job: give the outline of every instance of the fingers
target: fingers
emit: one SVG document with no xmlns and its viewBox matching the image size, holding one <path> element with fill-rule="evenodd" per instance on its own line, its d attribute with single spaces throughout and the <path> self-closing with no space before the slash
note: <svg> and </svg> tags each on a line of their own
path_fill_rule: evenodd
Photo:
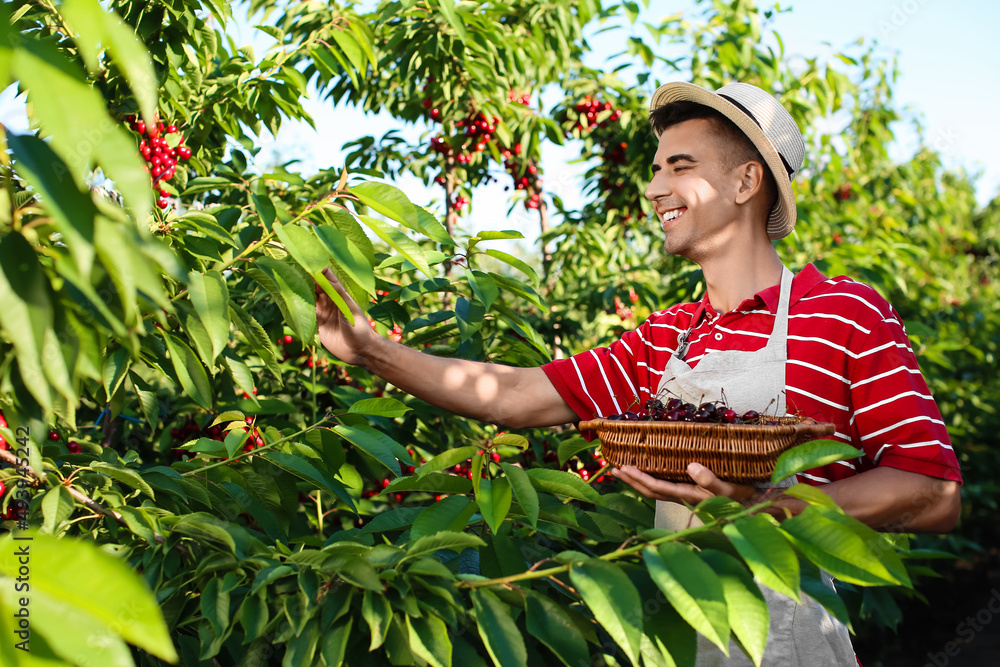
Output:
<svg viewBox="0 0 1000 667">
<path fill-rule="evenodd" d="M 613 468 L 610 473 L 625 482 L 647 497 L 659 500 L 696 504 L 712 494 L 692 484 L 671 482 L 655 478 L 639 470 L 633 466 L 624 466 L 620 469 Z"/>
<path fill-rule="evenodd" d="M 338 299 L 343 301 L 343 305 L 352 313 L 356 327 L 359 319 L 364 320 L 364 313 L 341 282 L 337 278 L 331 269 L 327 266 L 322 272 L 323 278 L 318 278 L 314 273 L 314 290 L 317 296 L 316 301 L 316 308 L 317 316 L 321 321 L 339 315 L 341 311 L 337 304 Z M 321 280 L 325 280 L 327 284 L 322 284 Z"/>
<path fill-rule="evenodd" d="M 703 465 L 692 462 L 686 470 L 695 483 L 678 483 L 658 479 L 632 466 L 625 466 L 621 469 L 612 468 L 611 474 L 625 482 L 647 497 L 659 500 L 688 503 L 694 505 L 711 496 L 724 496 L 738 500 L 752 496 L 757 490 L 751 486 L 731 483 L 719 479 L 713 472 Z"/>
<path fill-rule="evenodd" d="M 721 480 L 708 468 L 696 462 L 688 464 L 687 472 L 698 486 L 710 492 L 716 496 L 725 496 L 737 500 L 746 498 L 754 494 L 756 490 L 753 486 L 732 483 Z"/>
</svg>

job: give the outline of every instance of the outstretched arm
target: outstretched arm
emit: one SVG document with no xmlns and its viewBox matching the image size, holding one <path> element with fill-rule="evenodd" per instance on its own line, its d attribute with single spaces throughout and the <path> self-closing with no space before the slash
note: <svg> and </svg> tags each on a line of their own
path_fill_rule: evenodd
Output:
<svg viewBox="0 0 1000 667">
<path fill-rule="evenodd" d="M 323 274 L 349 307 L 354 317 L 353 327 L 325 292 L 316 284 L 316 311 L 321 343 L 332 354 L 347 363 L 360 366 L 415 397 L 449 411 L 478 420 L 518 428 L 555 425 L 574 421 L 578 418 L 555 389 L 541 368 L 522 368 L 433 356 L 383 338 L 371 330 L 363 313 L 328 268 Z"/>
<path fill-rule="evenodd" d="M 959 483 L 884 466 L 816 487 L 828 495 L 848 514 L 877 530 L 887 532 L 918 532 L 946 533 L 955 528 L 961 508 Z M 721 481 L 707 467 L 692 462 L 687 469 L 696 484 L 674 483 L 657 479 L 631 466 L 612 470 L 613 474 L 650 498 L 695 504 L 714 495 L 723 495 L 749 504 L 759 501 L 762 491 L 749 486 Z M 773 514 L 784 517 L 786 511 L 796 515 L 808 506 L 803 501 L 787 496 L 779 498 Z"/>
</svg>

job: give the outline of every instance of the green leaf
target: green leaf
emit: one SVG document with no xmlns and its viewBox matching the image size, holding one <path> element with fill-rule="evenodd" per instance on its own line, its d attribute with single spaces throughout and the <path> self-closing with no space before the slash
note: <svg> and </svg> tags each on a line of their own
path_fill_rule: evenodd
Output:
<svg viewBox="0 0 1000 667">
<path fill-rule="evenodd" d="M 370 629 L 371 639 L 369 649 L 369 653 L 382 645 L 385 640 L 393 614 L 392 608 L 387 597 L 367 590 L 363 593 L 362 614 Z"/>
<path fill-rule="evenodd" d="M 522 468 L 506 462 L 501 462 L 501 467 L 510 483 L 515 497 L 531 524 L 532 528 L 536 528 L 539 514 L 539 501 L 537 493 L 528 475 Z"/>
<path fill-rule="evenodd" d="M 819 603 L 836 618 L 843 623 L 853 633 L 851 621 L 846 605 L 837 593 L 822 580 L 803 574 L 801 581 L 801 590 Z M 865 588 L 864 592 L 881 590 Z"/>
<path fill-rule="evenodd" d="M 715 644 L 728 656 L 729 652 L 728 638 L 730 632 L 726 602 L 721 581 L 711 568 L 688 548 L 675 543 L 665 543 L 657 550 L 651 547 L 643 549 L 643 557 L 651 577 L 680 615 L 696 630 Z"/>
<path fill-rule="evenodd" d="M 249 396 L 249 400 L 256 404 L 260 404 L 254 394 L 255 384 L 254 377 L 248 366 L 238 354 L 232 349 L 228 347 L 223 350 L 222 358 L 225 365 L 237 388 Z"/>
<path fill-rule="evenodd" d="M 98 61 L 99 48 L 105 47 L 111 54 L 115 65 L 121 72 L 128 84 L 144 118 L 151 123 L 156 108 L 157 88 L 156 78 L 149 55 L 133 30 L 124 24 L 115 12 L 101 7 L 96 0 L 66 0 L 60 4 L 60 12 L 69 25 L 78 32 L 79 36 L 74 38 L 92 74 L 98 74 L 100 65 Z"/>
<path fill-rule="evenodd" d="M 84 185 L 84 176 L 95 161 L 100 164 L 106 176 L 113 181 L 137 220 L 145 220 L 151 211 L 152 195 L 147 174 L 133 140 L 120 125 L 108 116 L 104 99 L 96 88 L 86 83 L 82 71 L 59 52 L 54 41 L 36 39 L 21 41 L 13 53 L 12 69 L 19 80 L 28 84 L 33 119 L 50 140 L 52 149 L 66 164 L 68 176 L 75 181 L 77 190 Z M 46 170 L 64 169 L 59 160 L 49 163 Z M 82 213 L 86 217 L 93 208 L 93 202 Z M 81 265 L 81 274 L 88 274 Z"/>
<path fill-rule="evenodd" d="M 505 478 L 499 477 L 492 480 L 484 478 L 480 483 L 476 499 L 481 514 L 492 532 L 496 533 L 501 523 L 505 519 L 510 508 L 512 499 L 510 482 Z"/>
<path fill-rule="evenodd" d="M 406 615 L 406 624 L 409 631 L 409 639 L 411 651 L 434 667 L 452 667 L 452 644 L 448 635 L 448 628 L 444 620 L 435 615 L 426 614 L 416 618 Z"/>
<path fill-rule="evenodd" d="M 472 457 L 479 451 L 479 447 L 475 446 L 463 446 L 454 448 L 448 449 L 428 460 L 415 471 L 417 475 L 422 476 L 426 475 L 431 472 L 447 469 Z"/>
<path fill-rule="evenodd" d="M 463 297 L 459 297 L 456 301 L 455 310 L 456 320 L 458 325 L 461 341 L 468 341 L 474 334 L 480 330 L 484 322 L 485 314 L 485 309 L 483 305 L 477 301 L 471 301 Z"/>
<path fill-rule="evenodd" d="M 285 226 L 275 221 L 272 228 L 285 248 L 304 270 L 311 275 L 320 272 L 328 266 L 329 256 L 323 244 L 317 242 L 317 237 L 309 230 L 295 223 Z"/>
<path fill-rule="evenodd" d="M 538 284 L 538 276 L 534 269 L 523 261 L 509 254 L 499 250 L 493 249 L 485 249 L 485 254 L 509 265 L 517 269 L 530 278 L 533 284 Z"/>
<path fill-rule="evenodd" d="M 129 376 L 132 382 L 133 388 L 139 397 L 144 416 L 151 428 L 155 428 L 159 422 L 159 411 L 160 407 L 156 392 L 152 386 L 150 385 L 133 371 L 130 371 Z"/>
<path fill-rule="evenodd" d="M 315 293 L 313 288 L 314 280 L 303 272 L 300 267 L 265 256 L 255 260 L 253 267 L 246 269 L 246 273 L 263 287 L 269 294 L 281 311 L 285 321 L 300 340 L 310 343 L 314 340 L 317 329 L 315 310 Z"/>
<path fill-rule="evenodd" d="M 472 490 L 472 481 L 463 476 L 441 473 L 430 473 L 423 476 L 406 476 L 395 479 L 383 490 L 382 495 L 401 491 L 424 491 L 436 494 L 465 494 Z"/>
<path fill-rule="evenodd" d="M 341 270 L 369 295 L 374 295 L 376 291 L 375 280 L 371 264 L 363 251 L 350 241 L 348 236 L 338 229 L 331 226 L 319 226 L 314 229 L 316 235 L 325 246 L 329 254 L 333 259 L 337 268 Z"/>
<path fill-rule="evenodd" d="M 451 531 L 441 531 L 434 534 L 421 537 L 408 546 L 407 559 L 444 549 L 459 551 L 466 548 L 477 548 L 485 546 L 485 542 L 477 536 L 470 533 Z"/>
<path fill-rule="evenodd" d="M 572 564 L 570 571 L 570 579 L 596 620 L 602 625 L 611 637 L 622 649 L 635 666 L 639 664 L 638 656 L 642 627 L 642 610 L 641 599 L 633 584 L 618 566 L 602 560 L 592 558 L 581 563 Z"/>
<path fill-rule="evenodd" d="M 233 321 L 247 340 L 253 349 L 276 378 L 282 378 L 281 372 L 277 364 L 277 353 L 272 343 L 260 323 L 246 312 L 240 305 L 232 301 L 229 305 Z"/>
<path fill-rule="evenodd" d="M 244 629 L 244 645 L 262 636 L 268 621 L 268 607 L 263 594 L 247 594 L 240 608 L 240 623 Z"/>
<path fill-rule="evenodd" d="M 523 436 L 515 434 L 506 433 L 502 433 L 494 437 L 492 441 L 494 445 L 505 445 L 517 447 L 523 451 L 528 449 L 530 445 L 529 441 Z"/>
<path fill-rule="evenodd" d="M 58 526 L 72 515 L 74 509 L 75 501 L 65 486 L 57 485 L 45 493 L 42 500 L 43 526 L 43 531 L 50 534 L 55 533 Z"/>
<path fill-rule="evenodd" d="M 484 308 L 488 310 L 499 295 L 499 291 L 494 280 L 487 274 L 480 271 L 465 269 L 465 275 L 477 299 L 483 304 Z"/>
<path fill-rule="evenodd" d="M 4 579 L 4 585 L 0 590 L 0 606 L 4 611 L 4 619 L 0 621 L 0 628 L 11 638 L 6 647 L 0 648 L 0 658 L 5 666 L 18 667 L 81 664 L 96 664 L 105 667 L 133 667 L 132 652 L 112 627 L 77 607 L 66 606 L 62 601 L 32 588 L 30 592 L 30 620 L 30 636 L 26 651 L 15 648 L 15 643 L 21 641 L 14 631 L 23 631 L 11 612 L 19 607 L 20 598 L 26 593 L 16 591 L 14 582 Z M 10 629 L 3 625 L 9 616 L 11 623 Z M 4 654 L 5 649 L 9 651 L 9 655 Z"/>
<path fill-rule="evenodd" d="M 240 246 L 228 230 L 218 223 L 216 217 L 203 211 L 187 211 L 184 215 L 171 221 L 171 227 L 181 229 L 197 231 L 207 237 L 235 248 Z"/>
<path fill-rule="evenodd" d="M 838 508 L 835 501 L 827 494 L 822 491 L 818 488 L 805 483 L 799 483 L 788 488 L 780 489 L 783 494 L 800 499 L 812 505 L 818 505 L 834 509 Z"/>
<path fill-rule="evenodd" d="M 763 515 L 755 515 L 724 526 L 723 531 L 759 581 L 770 588 L 801 602 L 798 588 L 799 574 L 799 562 L 794 550 L 771 520 Z"/>
<path fill-rule="evenodd" d="M 128 350 L 123 348 L 119 348 L 105 358 L 103 373 L 103 379 L 105 391 L 108 396 L 113 396 L 117 391 L 123 381 L 131 366 L 131 360 Z"/>
<path fill-rule="evenodd" d="M 229 623 L 229 594 L 220 592 L 219 587 L 220 579 L 212 578 L 201 593 L 200 600 L 200 608 L 202 617 L 209 621 L 216 635 L 223 635 Z"/>
<path fill-rule="evenodd" d="M 476 621 L 480 636 L 495 665 L 499 667 L 518 667 L 527 665 L 527 651 L 521 634 L 507 608 L 493 592 L 479 588 L 472 591 L 471 596 L 476 617 Z"/>
<path fill-rule="evenodd" d="M 375 211 L 420 233 L 425 233 L 419 223 L 417 209 L 401 190 L 389 184 L 372 181 L 368 181 L 355 184 L 350 187 L 349 191 L 360 199 L 363 204 Z"/>
<path fill-rule="evenodd" d="M 410 527 L 416 518 L 426 508 L 420 507 L 400 507 L 395 509 L 384 511 L 376 516 L 362 528 L 361 532 L 366 533 L 379 532 Z"/>
<path fill-rule="evenodd" d="M 30 543 L 32 606 L 39 604 L 44 597 L 50 602 L 55 617 L 65 619 L 68 613 L 74 612 L 120 634 L 125 640 L 166 661 L 176 663 L 178 659 L 160 607 L 145 581 L 125 562 L 108 554 L 91 544 L 71 538 L 56 538 L 44 535 L 33 535 Z M 9 534 L 0 538 L 0 573 L 16 579 L 20 565 L 15 545 L 21 545 Z M 73 568 L 66 567 L 66 562 L 73 563 Z"/>
<path fill-rule="evenodd" d="M 533 486 L 540 490 L 563 495 L 576 499 L 583 500 L 600 506 L 604 504 L 603 500 L 598 492 L 597 492 L 577 475 L 566 471 L 538 468 L 532 468 L 526 472 Z"/>
<path fill-rule="evenodd" d="M 356 426 L 338 425 L 333 428 L 333 431 L 372 457 L 387 468 L 397 477 L 401 475 L 401 471 L 397 457 L 398 448 L 402 447 L 384 433 L 368 426 Z"/>
<path fill-rule="evenodd" d="M 164 332 L 163 337 L 170 355 L 172 364 L 179 381 L 186 394 L 202 407 L 207 410 L 212 411 L 212 391 L 207 372 L 195 353 L 182 341 L 171 334 Z"/>
<path fill-rule="evenodd" d="M 411 409 L 400 401 L 392 398 L 372 398 L 355 401 L 351 406 L 347 412 L 351 413 L 393 418 L 402 416 Z"/>
<path fill-rule="evenodd" d="M 92 469 L 120 482 L 132 487 L 148 495 L 151 499 L 155 500 L 155 494 L 152 488 L 142 477 L 139 473 L 131 469 L 122 467 L 117 467 L 107 463 L 101 462 L 96 462 L 90 466 Z"/>
<path fill-rule="evenodd" d="M 67 167 L 48 144 L 37 137 L 8 134 L 6 140 L 16 159 L 17 169 L 42 195 L 45 201 L 46 209 L 58 222 L 59 229 L 81 276 L 89 276 L 93 265 L 94 253 L 94 220 L 98 212 L 91 198 L 84 193 L 73 180 Z"/>
<path fill-rule="evenodd" d="M 249 432 L 238 428 L 227 433 L 223 442 L 228 458 L 233 458 L 236 454 L 243 446 L 249 436 Z"/>
<path fill-rule="evenodd" d="M 365 215 L 358 215 L 359 219 L 387 244 L 429 278 L 435 278 L 430 269 L 424 251 L 419 245 L 395 227 L 373 217 Z"/>
<path fill-rule="evenodd" d="M 591 664 L 586 641 L 579 629 L 563 608 L 548 598 L 528 589 L 525 600 L 526 626 L 528 632 L 550 649 L 567 667 L 574 667 Z"/>
<path fill-rule="evenodd" d="M 311 463 L 291 454 L 275 451 L 270 451 L 260 455 L 260 457 L 299 478 L 310 482 L 320 488 L 345 501 L 353 511 L 356 511 L 353 500 L 343 484 L 333 479 L 323 471 L 317 468 Z"/>
<path fill-rule="evenodd" d="M 228 307 L 229 295 L 225 279 L 218 271 L 212 270 L 203 274 L 196 271 L 189 272 L 189 290 L 190 300 L 211 341 L 212 363 L 226 346 L 229 339 L 230 324 Z"/>
<path fill-rule="evenodd" d="M 887 546 L 878 534 L 860 522 L 842 513 L 819 506 L 810 506 L 798 515 L 784 521 L 778 528 L 809 560 L 838 579 L 861 586 L 878 585 L 901 585 L 905 583 L 891 572 L 887 564 L 897 572 L 905 572 L 899 557 L 892 548 Z"/>
<path fill-rule="evenodd" d="M 334 624 L 324 635 L 321 645 L 321 653 L 326 667 L 340 667 L 343 662 L 353 622 L 353 617 L 349 616 Z"/>
<path fill-rule="evenodd" d="M 466 31 L 465 26 L 460 15 L 456 12 L 453 0 L 439 0 L 438 3 L 449 25 L 453 28 L 459 39 L 463 42 L 467 42 L 469 37 Z"/>
<path fill-rule="evenodd" d="M 52 399 L 49 385 L 46 381 L 42 363 L 45 334 L 52 326 L 53 317 L 48 281 L 33 249 L 20 233 L 7 233 L 0 241 L 0 312 L 4 313 L 0 320 L 0 326 L 16 352 L 19 376 L 24 385 L 46 412 L 51 411 Z"/>
<path fill-rule="evenodd" d="M 458 532 L 462 531 L 475 510 L 470 497 L 460 496 L 450 496 L 427 506 L 414 521 L 410 533 L 411 540 L 415 540 L 424 536 L 433 535 L 443 531 Z"/>
<path fill-rule="evenodd" d="M 772 474 L 772 484 L 776 484 L 780 481 L 796 473 L 827 465 L 835 461 L 861 457 L 863 452 L 845 443 L 829 440 L 815 440 L 800 445 L 786 451 L 779 456 Z"/>
<path fill-rule="evenodd" d="M 589 442 L 579 435 L 575 435 L 572 437 L 559 443 L 557 452 L 560 465 L 564 465 L 569 459 L 583 451 L 593 448 L 594 444 Z"/>
<path fill-rule="evenodd" d="M 715 572 L 722 584 L 727 610 L 729 625 L 755 665 L 760 666 L 766 644 L 770 619 L 767 602 L 751 575 L 739 560 L 728 554 L 712 549 L 704 549 L 700 554 L 703 561 Z"/>
</svg>

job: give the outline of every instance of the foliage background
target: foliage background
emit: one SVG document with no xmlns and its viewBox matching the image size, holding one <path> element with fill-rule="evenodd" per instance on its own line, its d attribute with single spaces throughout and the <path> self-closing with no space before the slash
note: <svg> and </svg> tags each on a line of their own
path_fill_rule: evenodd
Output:
<svg viewBox="0 0 1000 667">
<path fill-rule="evenodd" d="M 28 515 L 42 533 L 86 538 L 124 555 L 155 591 L 181 657 L 191 665 L 219 654 L 295 664 L 302 651 L 331 663 L 364 626 L 400 662 L 441 660 L 442 630 L 414 607 L 416 585 L 436 592 L 458 656 L 488 658 L 496 647 L 479 621 L 518 601 L 452 589 L 455 571 L 514 577 L 505 555 L 603 554 L 641 526 L 649 510 L 606 479 L 573 431 L 539 431 L 501 437 L 493 427 L 445 415 L 323 355 L 313 343 L 310 273 L 332 260 L 379 330 L 434 353 L 527 366 L 606 343 L 662 305 L 698 297 L 700 274 L 661 252 L 642 192 L 653 148 L 645 122 L 646 70 L 666 43 L 685 44 L 686 57 L 671 63 L 680 77 L 715 88 L 734 78 L 777 90 L 807 135 L 809 165 L 797 182 L 801 225 L 778 249 L 791 267 L 814 261 L 827 275 L 853 275 L 874 285 L 901 313 L 960 455 L 966 480 L 962 526 L 949 537 L 917 537 L 911 549 L 942 549 L 960 559 L 907 566 L 931 605 L 909 590 L 844 586 L 864 664 L 902 664 L 942 650 L 961 618 L 940 602 L 969 580 L 970 613 L 978 612 L 982 578 L 996 571 L 997 400 L 997 200 L 978 207 L 968 175 L 946 169 L 930 146 L 902 165 L 891 160 L 894 67 L 863 46 L 793 73 L 759 40 L 773 10 L 748 3 L 703 3 L 695 17 L 671 17 L 623 45 L 635 61 L 626 72 L 595 71 L 582 64 L 584 26 L 610 18 L 634 19 L 637 6 L 524 1 L 500 8 L 470 3 L 384 3 L 367 15 L 348 5 L 257 2 L 251 8 L 279 46 L 259 56 L 226 36 L 230 8 L 221 4 L 114 2 L 109 6 L 139 35 L 153 59 L 145 68 L 117 22 L 94 19 L 96 3 L 12 4 L 0 58 L 0 74 L 29 90 L 29 115 L 49 141 L 7 134 L 0 219 L 4 276 L 3 409 L 8 421 L 43 435 L 55 426 L 61 439 L 38 443 L 30 464 L 40 474 Z M 308 119 L 300 101 L 310 82 L 326 96 L 424 124 L 451 139 L 453 157 L 395 136 L 359 137 L 344 168 L 306 175 L 285 164 L 255 169 L 256 137 L 290 119 Z M 528 186 L 512 190 L 514 207 L 539 194 L 537 262 L 490 248 L 506 231 L 463 236 L 459 222 L 473 184 L 512 176 Z M 123 116 L 155 109 L 181 127 L 195 156 L 171 184 L 170 208 L 156 212 Z M 480 561 L 407 572 L 387 613 L 370 593 L 403 556 L 386 547 L 374 561 L 357 557 L 381 535 L 412 550 L 419 535 L 463 527 L 475 510 L 479 527 L 432 544 Z M 582 137 L 582 158 L 596 158 L 577 203 L 551 196 L 539 178 L 540 145 Z M 361 185 L 356 174 L 396 179 L 403 172 L 440 185 L 447 206 L 441 222 L 386 185 Z M 469 113 L 499 120 L 483 149 L 458 162 Z M 816 128 L 837 109 L 852 117 L 841 143 Z M 577 105 L 588 95 L 612 106 L 591 119 L 579 118 Z M 551 469 L 527 482 L 502 462 Z M 245 415 L 265 447 L 243 452 Z M 442 492 L 450 497 L 435 516 L 418 514 Z M 545 630 L 509 626 L 498 616 L 494 626 L 540 638 Z M 541 108 L 542 90 L 565 93 L 555 108 Z M 615 642 L 629 646 L 628 630 L 603 628 Z M 574 616 L 587 607 L 567 607 L 573 626 L 591 627 Z M 339 425 L 309 431 L 333 412 Z M 702 627 L 686 615 L 670 627 Z M 559 467 L 574 471 L 579 483 L 557 476 Z M 425 459 L 437 463 L 407 477 Z"/>
</svg>

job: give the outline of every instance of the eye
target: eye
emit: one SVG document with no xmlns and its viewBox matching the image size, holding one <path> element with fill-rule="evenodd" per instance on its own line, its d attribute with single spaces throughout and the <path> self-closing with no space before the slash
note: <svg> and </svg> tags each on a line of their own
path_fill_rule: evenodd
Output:
<svg viewBox="0 0 1000 667">
<path fill-rule="evenodd" d="M 673 170 L 675 173 L 684 170 L 689 169 L 689 167 L 685 166 L 675 166 Z"/>
</svg>

